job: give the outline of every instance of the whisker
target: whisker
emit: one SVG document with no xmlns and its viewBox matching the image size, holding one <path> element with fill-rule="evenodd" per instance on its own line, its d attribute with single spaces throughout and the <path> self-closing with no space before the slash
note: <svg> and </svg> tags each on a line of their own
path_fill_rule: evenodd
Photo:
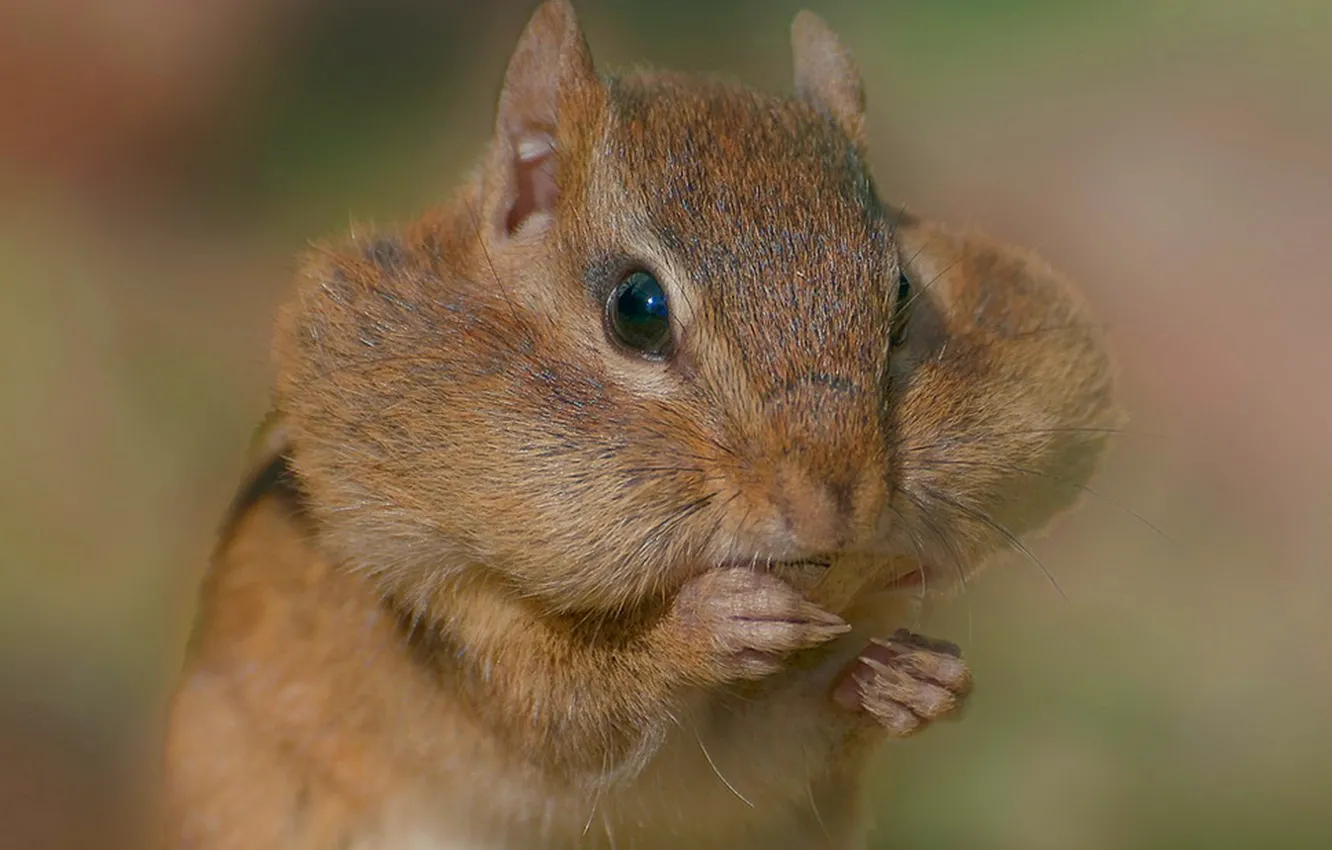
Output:
<svg viewBox="0 0 1332 850">
<path fill-rule="evenodd" d="M 1167 435 L 1158 433 L 1133 430 L 1117 427 L 1071 426 L 1058 427 L 1018 429 L 1008 432 L 1013 434 L 1032 433 L 1099 433 L 1117 435 L 1126 435 L 1159 439 L 1164 439 Z M 994 432 L 1000 434 L 1005 432 Z"/>
<path fill-rule="evenodd" d="M 721 773 L 704 744 L 701 736 L 698 732 L 696 725 L 691 724 L 691 728 L 702 752 L 711 769 L 727 788 L 741 801 L 751 808 L 754 808 L 754 804 L 736 789 L 734 785 Z"/>
<path fill-rule="evenodd" d="M 959 256 L 946 265 L 933 276 L 929 282 L 912 293 L 906 304 L 899 308 L 901 310 L 906 310 L 910 308 L 918 298 L 922 297 L 927 292 L 949 271 L 963 259 Z"/>
<path fill-rule="evenodd" d="M 999 431 L 989 431 L 979 434 L 951 437 L 927 443 L 908 444 L 902 447 L 902 451 L 911 452 L 961 445 L 967 445 L 991 440 L 996 437 L 1041 434 L 1078 433 L 1141 437 L 1153 439 L 1167 439 L 1168 435 L 1151 432 L 1146 432 L 1114 427 L 1085 427 L 1071 426 L 1066 427 L 1012 429 Z"/>
<path fill-rule="evenodd" d="M 958 574 L 963 595 L 967 590 L 966 570 L 964 561 L 959 550 L 934 520 L 921 502 L 909 493 L 903 492 L 910 499 L 926 529 L 932 533 L 945 549 L 953 563 Z"/>
<path fill-rule="evenodd" d="M 929 246 L 934 240 L 934 236 L 930 236 L 915 252 L 900 265 L 907 266 L 912 264 Z"/>
<path fill-rule="evenodd" d="M 635 554 L 640 557 L 661 538 L 708 506 L 719 493 L 711 492 L 687 504 L 661 520 L 644 534 L 642 540 Z"/>
<path fill-rule="evenodd" d="M 932 488 L 925 488 L 930 498 L 948 506 L 955 510 L 992 529 L 1004 538 L 1013 549 L 1020 553 L 1035 566 L 1039 569 L 1062 599 L 1067 602 L 1068 598 L 1057 580 L 1030 548 L 1007 528 L 983 511 L 971 507 Z"/>
<path fill-rule="evenodd" d="M 900 525 L 906 533 L 909 541 L 916 553 L 917 559 L 921 569 L 922 584 L 920 596 L 922 598 L 928 593 L 927 580 L 927 572 L 925 568 L 927 559 L 915 531 L 898 508 L 890 502 L 888 508 L 898 520 Z"/>
<path fill-rule="evenodd" d="M 804 764 L 804 770 L 806 777 L 806 790 L 811 810 L 817 825 L 826 838 L 832 841 L 833 837 L 826 825 L 821 814 L 813 789 L 811 772 L 809 768 L 809 756 L 807 747 L 802 747 L 802 760 Z"/>
<path fill-rule="evenodd" d="M 473 225 L 477 245 L 481 250 L 487 266 L 496 285 L 502 297 L 509 309 L 516 325 L 527 330 L 529 344 L 534 345 L 535 339 L 531 329 L 519 315 L 513 301 L 509 296 L 495 268 L 484 239 L 482 235 L 478 216 L 474 207 L 470 204 L 464 204 Z M 548 316 L 550 323 L 554 328 L 554 316 Z"/>
<path fill-rule="evenodd" d="M 589 831 L 597 810 L 603 791 L 604 783 L 597 783 L 597 787 L 594 793 L 593 798 L 588 817 L 582 832 L 583 837 L 587 835 Z M 609 755 L 603 755 L 603 761 L 602 772 L 605 773 L 609 768 Z"/>
<path fill-rule="evenodd" d="M 895 237 L 898 229 L 908 212 L 908 204 L 903 203 L 893 220 L 888 229 L 890 237 Z"/>
<path fill-rule="evenodd" d="M 725 509 L 741 495 L 738 490 L 718 506 L 717 512 L 717 518 L 704 538 L 700 548 L 700 554 L 710 549 L 717 534 L 721 532 L 723 526 L 725 521 Z"/>
<path fill-rule="evenodd" d="M 1005 335 L 1004 338 L 1010 340 L 1036 336 L 1042 334 L 1063 331 L 1084 330 L 1088 329 L 1107 330 L 1112 326 L 1108 323 L 1102 322 L 1077 322 L 1064 325 L 1047 326 Z"/>
<path fill-rule="evenodd" d="M 1133 509 L 1110 496 L 1089 486 L 1046 472 L 1014 465 L 996 462 L 933 458 L 924 459 L 912 459 L 912 463 L 922 467 L 957 466 L 973 468 L 987 468 L 1002 472 L 1011 472 L 1038 477 L 1075 489 L 1083 491 L 1092 496 L 1100 499 L 1142 523 L 1164 540 L 1174 545 L 1177 541 L 1152 522 Z"/>
</svg>

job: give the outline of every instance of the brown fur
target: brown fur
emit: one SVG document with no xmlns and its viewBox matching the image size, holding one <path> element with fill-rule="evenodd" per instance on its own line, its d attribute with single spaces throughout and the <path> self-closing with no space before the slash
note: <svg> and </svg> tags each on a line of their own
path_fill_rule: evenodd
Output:
<svg viewBox="0 0 1332 850">
<path fill-rule="evenodd" d="M 900 625 L 921 593 L 938 594 L 1071 504 L 1117 420 L 1104 348 L 1075 292 L 1036 258 L 977 236 L 952 233 L 881 204 L 864 161 L 863 94 L 850 57 L 819 19 L 802 13 L 794 28 L 798 94 L 790 98 L 664 72 L 598 78 L 569 6 L 558 0 L 539 9 L 510 63 L 489 155 L 452 201 L 399 234 L 354 233 L 307 256 L 277 332 L 276 418 L 253 483 L 236 505 L 203 592 L 201 614 L 168 736 L 166 847 L 200 848 L 856 847 L 864 830 L 857 799 L 860 771 L 882 738 L 909 733 L 956 707 L 971 678 L 949 649 L 914 637 L 870 643 Z M 674 315 L 674 352 L 660 363 L 619 349 L 602 327 L 609 289 L 632 268 L 649 268 L 665 285 Z M 892 579 L 920 567 L 924 588 L 894 588 Z M 910 305 L 895 297 L 900 269 L 916 284 Z M 895 347 L 889 331 L 906 316 L 909 336 Z"/>
</svg>

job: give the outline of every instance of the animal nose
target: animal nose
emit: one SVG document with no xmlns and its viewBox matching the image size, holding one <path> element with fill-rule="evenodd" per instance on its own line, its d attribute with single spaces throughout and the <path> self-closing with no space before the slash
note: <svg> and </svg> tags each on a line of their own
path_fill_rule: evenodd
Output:
<svg viewBox="0 0 1332 850">
<path fill-rule="evenodd" d="M 795 550 L 808 554 L 827 553 L 839 550 L 846 544 L 853 521 L 852 491 L 845 483 L 830 481 L 814 473 L 796 457 L 780 462 L 773 480 L 772 499 L 783 525 L 783 530 Z"/>
<path fill-rule="evenodd" d="M 790 547 L 810 555 L 838 551 L 870 532 L 879 515 L 886 492 L 885 458 L 886 448 L 876 395 L 847 379 L 821 378 L 794 382 L 769 395 L 766 406 L 770 458 L 774 459 L 769 496 Z"/>
</svg>

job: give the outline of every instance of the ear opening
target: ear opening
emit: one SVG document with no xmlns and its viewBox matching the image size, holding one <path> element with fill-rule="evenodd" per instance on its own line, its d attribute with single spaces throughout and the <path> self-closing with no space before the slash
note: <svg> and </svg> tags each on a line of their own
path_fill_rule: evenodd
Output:
<svg viewBox="0 0 1332 850">
<path fill-rule="evenodd" d="M 793 21 L 791 34 L 796 90 L 799 95 L 834 120 L 857 146 L 863 147 L 866 141 L 865 95 L 862 79 L 853 57 L 837 36 L 819 16 L 809 11 L 800 11 Z"/>
<path fill-rule="evenodd" d="M 511 235 L 535 215 L 551 213 L 557 196 L 557 186 L 555 180 L 555 141 L 548 133 L 533 132 L 518 138 L 511 158 L 512 178 L 515 184 L 504 220 L 505 233 Z"/>
<path fill-rule="evenodd" d="M 559 195 L 560 144 L 562 113 L 573 94 L 590 86 L 599 85 L 587 45 L 568 0 L 548 0 L 534 12 L 510 59 L 498 105 L 492 155 L 487 168 L 487 206 L 499 235 L 507 237 L 545 224 L 553 212 Z"/>
</svg>

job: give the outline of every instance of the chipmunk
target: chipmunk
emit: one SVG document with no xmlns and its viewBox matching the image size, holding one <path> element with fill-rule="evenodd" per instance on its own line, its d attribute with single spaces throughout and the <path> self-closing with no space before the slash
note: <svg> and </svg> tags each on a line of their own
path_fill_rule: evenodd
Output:
<svg viewBox="0 0 1332 850">
<path fill-rule="evenodd" d="M 804 11 L 793 22 L 794 92 L 780 96 L 702 77 L 656 71 L 600 76 L 569 3 L 551 0 L 537 9 L 508 64 L 490 148 L 453 199 L 401 231 L 357 232 L 309 251 L 277 324 L 274 413 L 206 576 L 186 668 L 173 700 L 167 738 L 165 847 L 204 850 L 339 848 L 855 848 L 867 839 L 861 775 L 882 744 L 956 711 L 972 680 L 956 646 L 904 631 L 921 599 L 954 593 L 966 576 L 1071 505 L 1118 417 L 1107 349 L 1076 290 L 1030 253 L 924 221 L 879 199 L 868 168 L 863 85 L 851 56 L 821 19 Z"/>
</svg>

